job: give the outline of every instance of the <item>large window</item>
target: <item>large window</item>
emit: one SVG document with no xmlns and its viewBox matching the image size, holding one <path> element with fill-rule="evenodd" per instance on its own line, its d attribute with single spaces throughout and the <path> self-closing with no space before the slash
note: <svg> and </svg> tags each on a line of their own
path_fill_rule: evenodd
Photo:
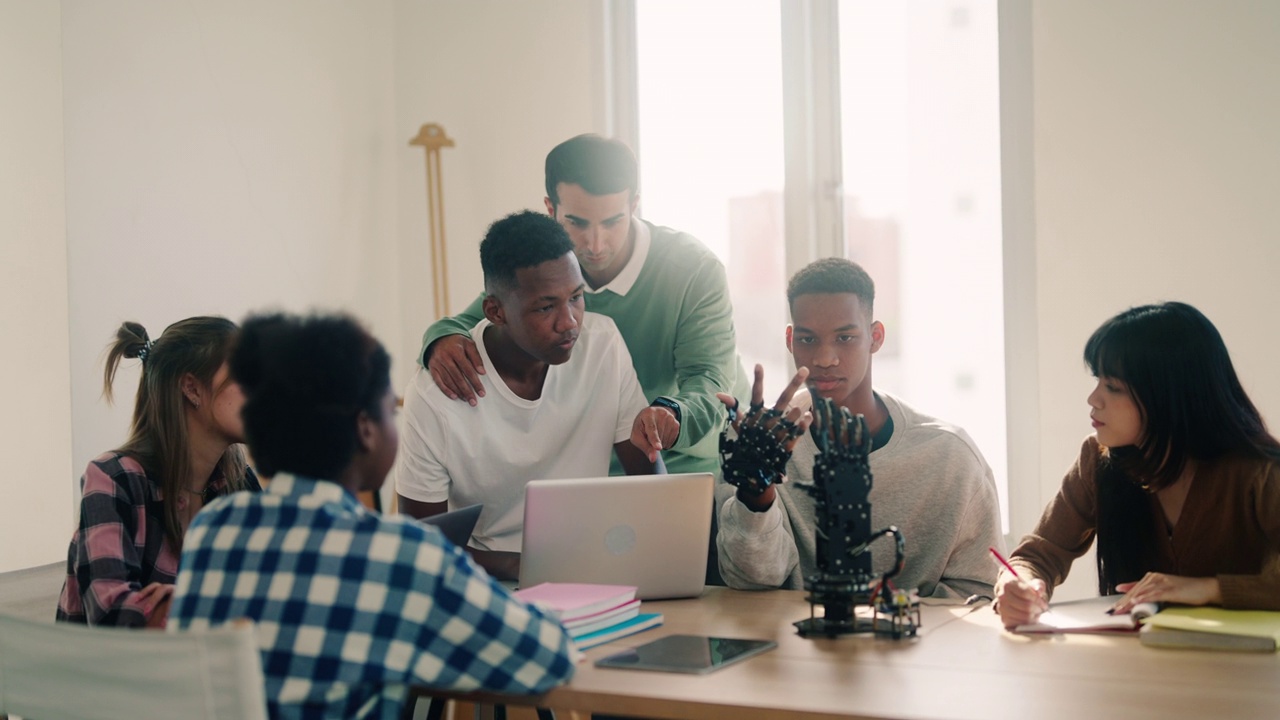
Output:
<svg viewBox="0 0 1280 720">
<path fill-rule="evenodd" d="M 772 393 L 793 370 L 783 342 L 787 268 L 798 268 L 830 249 L 862 264 L 877 281 L 876 315 L 887 327 L 887 342 L 874 362 L 876 386 L 968 431 L 993 467 L 1007 516 L 997 20 L 995 0 L 812 0 L 806 3 L 771 0 L 644 0 L 636 3 L 636 73 L 643 216 L 694 233 L 721 257 L 729 272 L 740 350 L 747 364 L 763 363 Z M 787 236 L 786 213 L 806 213 L 834 199 L 838 211 L 803 232 L 831 238 Z M 804 192 L 788 192 L 783 178 L 806 177 Z M 783 82 L 812 82 L 808 92 L 788 91 Z"/>
<path fill-rule="evenodd" d="M 642 215 L 649 221 L 690 232 L 719 255 L 727 270 L 734 307 L 739 349 L 748 370 L 757 362 L 765 366 L 767 386 L 780 389 L 793 370 L 785 346 L 785 254 L 782 193 L 784 169 L 780 21 L 778 0 L 710 0 L 691 3 L 680 0 L 646 0 L 637 3 L 638 111 Z"/>
<path fill-rule="evenodd" d="M 878 282 L 877 314 L 887 328 L 887 342 L 874 361 L 876 386 L 898 395 L 923 411 L 966 428 L 993 468 L 1000 489 L 1007 532 L 1007 469 L 1004 366 L 997 20 L 995 0 L 841 0 L 838 6 L 845 249 L 847 256 L 864 265 Z"/>
</svg>

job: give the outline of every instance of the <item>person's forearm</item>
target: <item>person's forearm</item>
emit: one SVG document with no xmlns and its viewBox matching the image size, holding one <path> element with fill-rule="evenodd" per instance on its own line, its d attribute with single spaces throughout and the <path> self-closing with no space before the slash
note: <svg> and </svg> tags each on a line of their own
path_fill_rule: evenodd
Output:
<svg viewBox="0 0 1280 720">
<path fill-rule="evenodd" d="M 658 465 L 654 462 L 650 462 L 647 456 L 628 439 L 615 444 L 614 450 L 620 464 L 627 475 L 649 475 L 658 473 Z"/>
<path fill-rule="evenodd" d="M 798 552 L 793 538 L 782 526 L 781 509 L 775 506 L 765 513 L 753 513 L 735 497 L 729 495 L 718 508 L 720 524 L 716 540 L 720 570 L 727 584 L 736 589 L 770 589 L 782 587 L 799 561 Z"/>
<path fill-rule="evenodd" d="M 500 580 L 518 580 L 520 568 L 520 553 L 505 551 L 489 551 L 466 547 L 467 551 L 475 562 L 494 578 Z"/>
<path fill-rule="evenodd" d="M 695 284 L 702 292 L 686 301 L 690 304 L 681 310 L 673 350 L 677 389 L 673 397 L 682 407 L 681 432 L 672 449 L 683 451 L 701 442 L 707 435 L 718 434 L 724 425 L 726 410 L 715 394 L 721 392 L 737 395 L 748 393 L 747 379 L 737 355 L 732 306 L 724 270 L 718 265 L 704 268 L 699 274 Z"/>
<path fill-rule="evenodd" d="M 1230 609 L 1242 609 L 1276 611 L 1280 610 L 1280 579 L 1277 575 L 1278 571 L 1274 563 L 1260 574 L 1251 576 L 1239 575 L 1217 575 L 1219 601 L 1222 607 Z"/>
<path fill-rule="evenodd" d="M 467 308 L 457 315 L 443 318 L 430 325 L 424 334 L 422 345 L 418 358 L 419 364 L 426 366 L 431 345 L 437 340 L 448 335 L 467 334 L 484 318 L 483 301 L 485 294 L 481 293 Z"/>
</svg>

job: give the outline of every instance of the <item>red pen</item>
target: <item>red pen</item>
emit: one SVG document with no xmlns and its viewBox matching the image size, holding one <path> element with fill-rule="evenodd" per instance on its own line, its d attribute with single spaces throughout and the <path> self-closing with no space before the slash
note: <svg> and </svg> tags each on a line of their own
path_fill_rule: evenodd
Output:
<svg viewBox="0 0 1280 720">
<path fill-rule="evenodd" d="M 1021 580 L 1021 578 L 1018 572 L 1000 552 L 995 547 L 989 547 L 989 550 L 998 562 L 1012 574 L 1016 579 Z"/>
</svg>

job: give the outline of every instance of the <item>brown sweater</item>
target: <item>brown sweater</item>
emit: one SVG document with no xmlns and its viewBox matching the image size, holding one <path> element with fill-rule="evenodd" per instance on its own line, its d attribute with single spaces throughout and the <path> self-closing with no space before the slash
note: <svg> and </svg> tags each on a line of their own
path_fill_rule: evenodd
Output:
<svg viewBox="0 0 1280 720">
<path fill-rule="evenodd" d="M 1191 577 L 1218 577 L 1224 608 L 1280 611 L 1280 467 L 1273 461 L 1232 455 L 1198 466 L 1181 513 L 1171 534 L 1160 537 L 1155 557 L 1147 558 L 1148 571 Z M 1065 476 L 1061 489 L 1045 510 L 1035 529 L 1017 546 L 1010 560 L 1022 576 L 1041 578 L 1051 590 L 1065 579 L 1073 561 L 1088 550 L 1096 533 L 1097 510 L 1096 478 L 1102 450 L 1092 435 L 1083 443 L 1078 461 Z M 1150 511 L 1157 514 L 1156 527 L 1167 527 L 1158 498 L 1151 494 Z"/>
</svg>

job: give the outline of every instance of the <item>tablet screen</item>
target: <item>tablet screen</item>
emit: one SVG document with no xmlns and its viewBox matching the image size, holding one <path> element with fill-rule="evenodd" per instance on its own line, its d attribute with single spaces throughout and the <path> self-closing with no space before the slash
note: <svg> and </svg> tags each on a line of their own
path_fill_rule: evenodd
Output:
<svg viewBox="0 0 1280 720">
<path fill-rule="evenodd" d="M 599 667 L 704 674 L 776 647 L 774 641 L 685 635 L 670 635 L 634 648 L 611 655 L 596 661 L 595 665 Z"/>
</svg>

